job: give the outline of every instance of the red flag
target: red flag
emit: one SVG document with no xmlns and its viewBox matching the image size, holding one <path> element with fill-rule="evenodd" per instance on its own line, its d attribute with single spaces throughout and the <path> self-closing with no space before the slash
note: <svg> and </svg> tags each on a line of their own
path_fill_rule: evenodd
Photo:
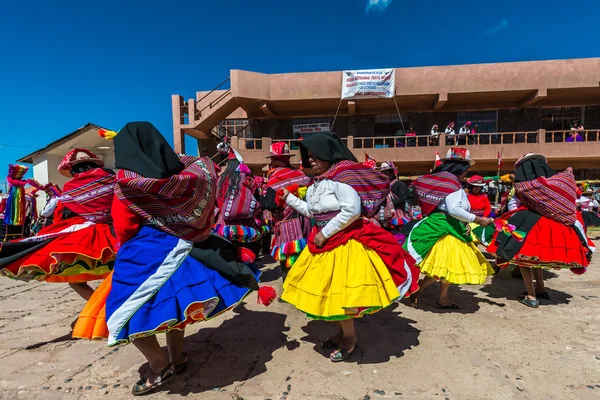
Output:
<svg viewBox="0 0 600 400">
<path fill-rule="evenodd" d="M 502 160 L 502 156 L 500 152 L 498 152 L 498 156 L 497 161 L 498 169 L 502 168 L 503 164 Z"/>
<path fill-rule="evenodd" d="M 442 164 L 442 162 L 439 155 L 439 151 L 436 151 L 436 155 L 435 159 L 434 168 L 436 168 Z"/>
</svg>

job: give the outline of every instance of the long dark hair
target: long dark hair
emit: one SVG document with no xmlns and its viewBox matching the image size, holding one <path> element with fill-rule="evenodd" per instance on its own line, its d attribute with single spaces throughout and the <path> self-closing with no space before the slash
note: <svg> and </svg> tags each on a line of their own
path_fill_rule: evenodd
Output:
<svg viewBox="0 0 600 400">
<path fill-rule="evenodd" d="M 238 192 L 241 181 L 241 173 L 237 170 L 241 163 L 235 158 L 228 160 L 227 165 L 224 171 L 221 175 L 218 182 L 219 193 L 219 197 L 223 199 L 227 196 L 236 196 Z"/>
</svg>

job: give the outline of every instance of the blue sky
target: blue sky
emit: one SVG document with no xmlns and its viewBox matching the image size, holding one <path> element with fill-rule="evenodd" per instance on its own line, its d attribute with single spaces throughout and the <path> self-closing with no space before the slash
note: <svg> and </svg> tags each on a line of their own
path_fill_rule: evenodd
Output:
<svg viewBox="0 0 600 400">
<path fill-rule="evenodd" d="M 554 0 L 457 1 L 427 0 L 412 2 L 401 0 L 345 0 L 259 1 L 237 0 L 206 1 L 106 0 L 101 2 L 32 0 L 27 2 L 10 1 L 3 4 L 0 16 L 0 174 L 4 174 L 8 163 L 90 122 L 117 130 L 130 120 L 150 120 L 172 142 L 171 93 L 193 98 L 195 91 L 211 89 L 228 76 L 230 69 L 245 69 L 268 73 L 476 63 L 590 57 L 600 56 L 599 2 L 589 0 L 571 4 Z"/>
</svg>

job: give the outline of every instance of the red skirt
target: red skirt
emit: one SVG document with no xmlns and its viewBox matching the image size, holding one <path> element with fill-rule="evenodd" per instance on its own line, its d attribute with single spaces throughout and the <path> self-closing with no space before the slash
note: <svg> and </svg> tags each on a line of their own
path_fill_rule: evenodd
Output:
<svg viewBox="0 0 600 400">
<path fill-rule="evenodd" d="M 40 231 L 37 237 L 23 239 L 17 242 L 21 244 L 30 242 L 37 247 L 32 251 L 23 251 L 23 256 L 19 257 L 18 253 L 12 256 L 15 260 L 8 264 L 1 270 L 2 274 L 11 278 L 28 281 L 33 280 L 52 282 L 62 282 L 79 283 L 93 280 L 104 279 L 110 272 L 116 256 L 116 248 L 117 242 L 108 224 L 91 224 L 81 217 L 77 216 L 54 224 Z M 4 245 L 10 246 L 10 243 Z"/>
<path fill-rule="evenodd" d="M 574 227 L 563 224 L 546 217 L 542 216 L 525 237 L 523 245 L 514 258 L 498 264 L 499 267 L 505 267 L 509 265 L 514 265 L 522 267 L 555 268 L 553 269 L 566 268 L 582 268 L 589 264 L 588 257 L 589 251 L 582 243 Z M 496 253 L 497 247 L 496 237 L 495 236 L 487 250 L 491 253 Z"/>
</svg>

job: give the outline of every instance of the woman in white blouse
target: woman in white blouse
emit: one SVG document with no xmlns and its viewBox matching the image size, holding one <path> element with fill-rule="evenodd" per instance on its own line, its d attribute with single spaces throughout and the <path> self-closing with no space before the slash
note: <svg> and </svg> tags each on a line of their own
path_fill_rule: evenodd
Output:
<svg viewBox="0 0 600 400">
<path fill-rule="evenodd" d="M 300 142 L 303 165 L 307 168 L 311 166 L 316 175 L 303 200 L 285 189 L 283 195 L 287 204 L 303 215 L 316 220 L 316 226 L 309 237 L 308 244 L 289 272 L 283 287 L 282 300 L 292 304 L 311 318 L 338 322 L 338 332 L 333 337 L 323 340 L 322 347 L 335 350 L 330 355 L 331 361 L 338 362 L 348 358 L 357 347 L 357 339 L 352 320 L 378 311 L 392 304 L 396 300 L 417 290 L 418 271 L 413 260 L 396 241 L 392 234 L 375 225 L 361 215 L 372 203 L 365 204 L 362 196 L 368 196 L 382 187 L 381 203 L 385 200 L 389 186 L 388 179 L 379 172 L 356 162 L 355 158 L 337 135 L 328 132 L 317 134 Z"/>
<path fill-rule="evenodd" d="M 428 286 L 436 282 L 440 282 L 440 293 L 437 304 L 439 309 L 454 310 L 461 309 L 447 297 L 450 284 L 473 284 L 480 285 L 485 283 L 486 277 L 494 272 L 490 264 L 473 243 L 468 225 L 473 222 L 484 227 L 492 223 L 492 219 L 475 215 L 470 212 L 470 205 L 467 195 L 460 182 L 465 179 L 469 167 L 474 163 L 467 149 L 451 148 L 441 165 L 435 169 L 433 174 L 420 177 L 412 184 L 425 218 L 414 226 L 410 232 L 404 246 L 415 259 L 425 277 L 419 282 L 420 290 L 411 297 L 412 305 L 417 306 L 419 294 Z"/>
</svg>

